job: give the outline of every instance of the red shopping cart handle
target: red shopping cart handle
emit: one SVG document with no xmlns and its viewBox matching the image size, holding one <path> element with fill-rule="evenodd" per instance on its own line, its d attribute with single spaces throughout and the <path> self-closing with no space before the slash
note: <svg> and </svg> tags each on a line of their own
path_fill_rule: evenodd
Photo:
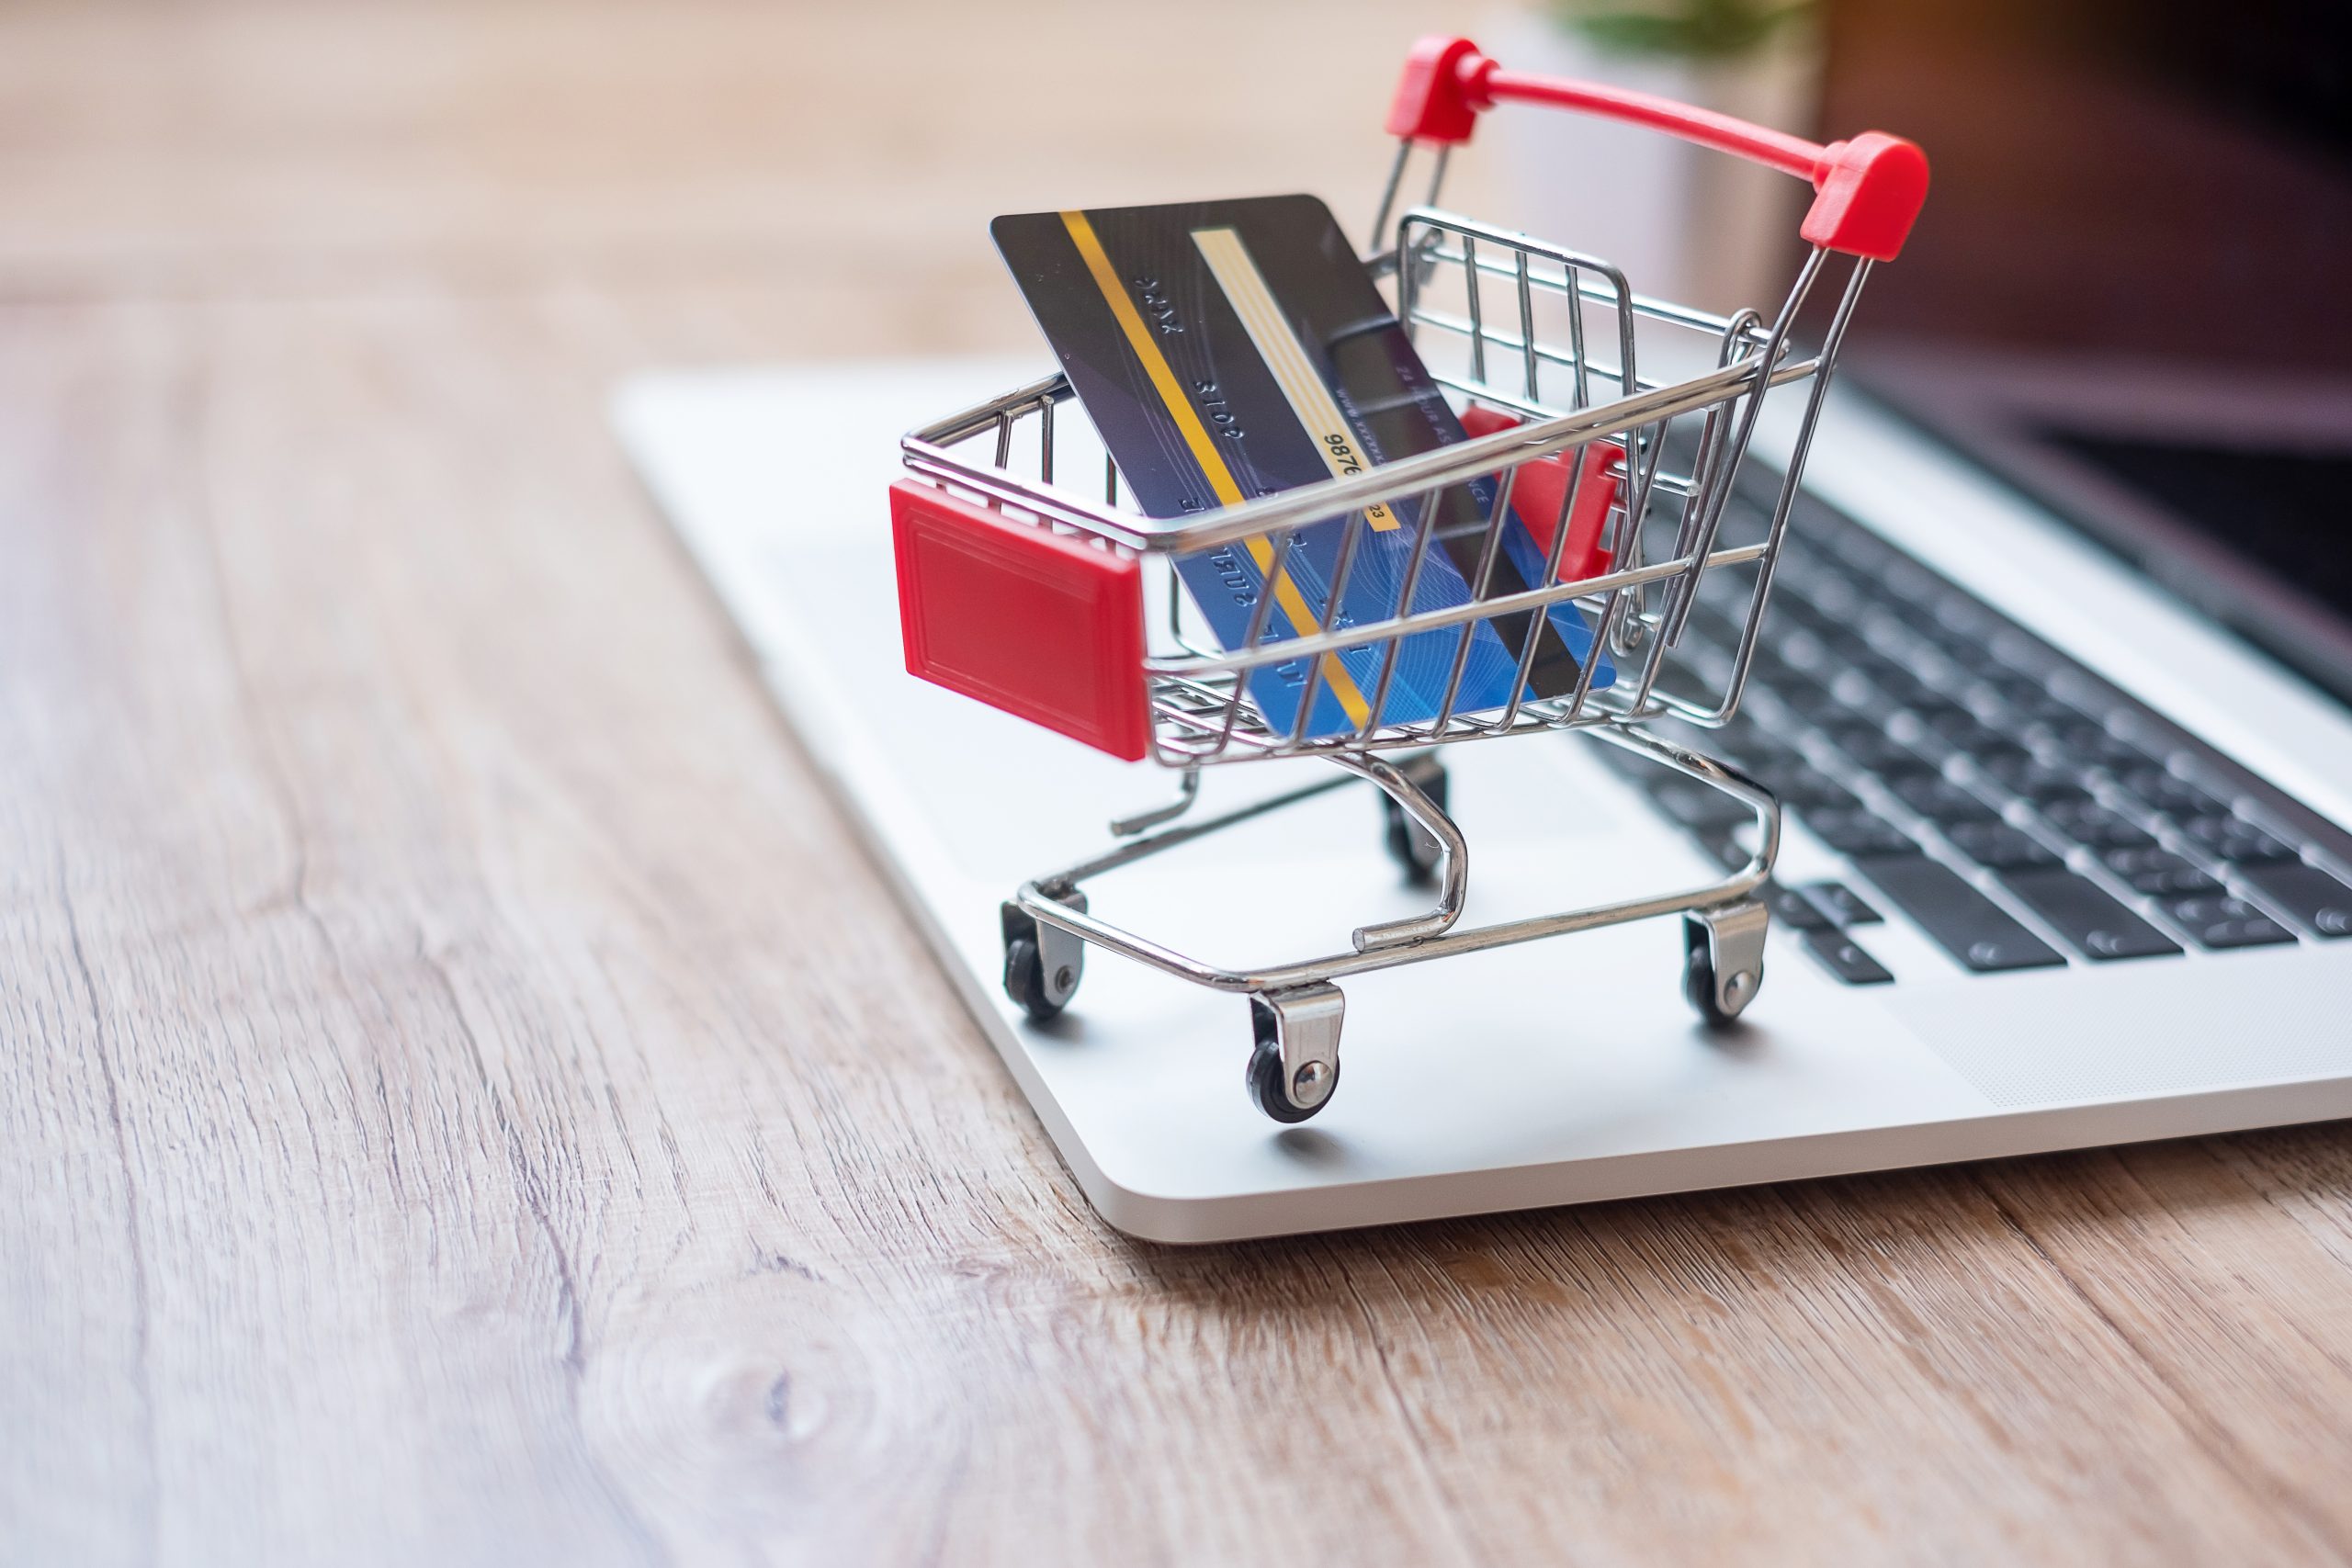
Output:
<svg viewBox="0 0 2352 1568">
<path fill-rule="evenodd" d="M 1642 125 L 1806 179 L 1817 192 L 1799 231 L 1811 244 L 1875 261 L 1895 259 L 1924 201 L 1929 179 L 1926 155 L 1913 141 L 1874 130 L 1823 146 L 1793 135 L 1652 95 L 1577 80 L 1546 77 L 1505 70 L 1466 39 L 1430 37 L 1419 40 L 1410 52 L 1385 125 L 1391 135 L 1448 145 L 1467 141 L 1481 111 L 1503 102 L 1539 104 Z"/>
</svg>

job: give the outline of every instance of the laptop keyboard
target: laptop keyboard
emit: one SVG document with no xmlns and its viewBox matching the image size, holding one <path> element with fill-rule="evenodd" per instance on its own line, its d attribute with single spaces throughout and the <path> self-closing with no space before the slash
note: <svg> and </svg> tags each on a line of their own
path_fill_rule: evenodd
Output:
<svg viewBox="0 0 2352 1568">
<path fill-rule="evenodd" d="M 2352 866 L 2352 836 L 2112 686 L 1899 549 L 1807 497 L 1793 517 L 1739 716 L 1720 732 L 1667 724 L 1660 730 L 1736 763 L 1774 790 L 1793 818 L 1850 866 L 1850 877 L 1797 886 L 1769 884 L 1762 896 L 1829 975 L 1854 986 L 1897 980 L 1868 950 L 1880 902 L 1901 911 L 1970 972 L 1987 975 L 2352 938 L 2352 888 L 2324 863 Z M 1735 836 L 1749 814 L 1719 794 L 1627 757 L 1655 804 L 1726 868 L 1747 858 Z M 1730 670 L 1753 572 L 1725 570 L 1705 577 L 1678 653 L 1716 688 Z"/>
</svg>

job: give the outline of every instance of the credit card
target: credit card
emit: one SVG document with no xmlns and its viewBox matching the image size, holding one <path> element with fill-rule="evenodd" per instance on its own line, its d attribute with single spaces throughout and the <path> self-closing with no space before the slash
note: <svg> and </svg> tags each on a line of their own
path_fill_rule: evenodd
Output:
<svg viewBox="0 0 2352 1568">
<path fill-rule="evenodd" d="M 1327 208 L 1310 196 L 1004 216 L 991 226 L 997 244 L 1140 508 L 1153 518 L 1182 518 L 1464 440 L 1465 434 Z M 1409 579 L 1415 612 L 1465 604 L 1484 564 L 1486 598 L 1519 592 L 1544 576 L 1543 551 L 1514 521 L 1494 562 L 1482 562 L 1495 483 L 1490 477 L 1453 487 L 1439 498 L 1430 550 L 1416 578 L 1410 569 L 1419 521 L 1418 498 L 1369 508 L 1351 547 L 1349 521 L 1337 518 L 1295 531 L 1271 604 L 1259 609 L 1274 566 L 1272 542 L 1261 536 L 1176 560 L 1176 569 L 1221 645 L 1245 647 L 1255 618 L 1262 644 L 1312 634 L 1343 570 L 1339 626 L 1392 618 Z M 1394 672 L 1383 649 L 1363 646 L 1254 672 L 1249 692 L 1273 729 L 1294 732 L 1311 672 L 1317 696 L 1301 734 L 1321 737 L 1363 728 L 1377 701 L 1380 723 L 1407 723 L 1440 713 L 1453 684 L 1453 710 L 1472 714 L 1507 703 L 1526 637 L 1538 637 L 1528 688 L 1537 697 L 1571 692 L 1593 639 L 1582 614 L 1565 604 L 1543 619 L 1524 612 L 1397 639 Z M 1470 644 L 1457 682 L 1453 665 L 1465 635 Z M 1614 678 L 1603 657 L 1593 684 Z"/>
</svg>

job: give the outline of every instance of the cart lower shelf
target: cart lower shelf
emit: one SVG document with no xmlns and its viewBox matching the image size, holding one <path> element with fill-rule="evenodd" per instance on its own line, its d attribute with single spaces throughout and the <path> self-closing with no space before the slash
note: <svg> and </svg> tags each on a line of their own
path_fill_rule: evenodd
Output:
<svg viewBox="0 0 2352 1568">
<path fill-rule="evenodd" d="M 1770 873 L 1779 847 L 1780 808 L 1770 791 L 1725 764 L 1663 740 L 1635 726 L 1612 726 L 1591 734 L 1732 797 L 1754 812 L 1758 848 L 1747 864 L 1710 886 L 1462 930 L 1470 864 L 1468 840 L 1446 810 L 1449 775 L 1434 751 L 1394 761 L 1377 755 L 1334 754 L 1342 775 L 1197 821 L 1182 821 L 1199 795 L 1198 772 L 1187 773 L 1176 804 L 1114 825 L 1129 841 L 1079 866 L 1027 883 L 1001 908 L 1004 990 L 1035 1021 L 1053 1020 L 1070 1005 L 1080 987 L 1089 943 L 1209 989 L 1248 997 L 1252 1041 L 1244 1078 L 1251 1101 L 1280 1123 L 1304 1122 L 1329 1103 L 1340 1077 L 1340 1041 L 1347 1006 L 1339 978 L 1671 914 L 1683 919 L 1682 993 L 1705 1024 L 1730 1029 L 1761 990 L 1770 914 L 1754 894 Z M 1357 928 L 1351 952 L 1242 971 L 1205 964 L 1092 915 L 1082 883 L 1344 786 L 1358 777 L 1381 792 L 1385 846 L 1409 882 L 1435 889 L 1438 904 L 1426 914 Z"/>
</svg>

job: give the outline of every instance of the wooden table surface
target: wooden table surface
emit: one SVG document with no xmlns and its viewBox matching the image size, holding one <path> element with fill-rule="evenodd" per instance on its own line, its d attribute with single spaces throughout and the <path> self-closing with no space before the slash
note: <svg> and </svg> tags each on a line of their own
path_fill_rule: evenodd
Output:
<svg viewBox="0 0 2352 1568">
<path fill-rule="evenodd" d="M 1375 118 L 1404 40 L 1464 20 L 1445 0 L 1101 6 L 348 5 L 274 9 L 17 3 L 0 13 L 0 1562 L 73 1563 L 2214 1562 L 2328 1561 L 2352 1551 L 2352 1134 L 2331 1127 L 1195 1251 L 1132 1245 L 1097 1222 L 760 693 L 729 629 L 626 470 L 602 422 L 611 379 L 641 364 L 1001 348 L 1031 342 L 981 232 L 993 211 L 1302 186 L 1367 206 L 1382 164 Z"/>
</svg>

